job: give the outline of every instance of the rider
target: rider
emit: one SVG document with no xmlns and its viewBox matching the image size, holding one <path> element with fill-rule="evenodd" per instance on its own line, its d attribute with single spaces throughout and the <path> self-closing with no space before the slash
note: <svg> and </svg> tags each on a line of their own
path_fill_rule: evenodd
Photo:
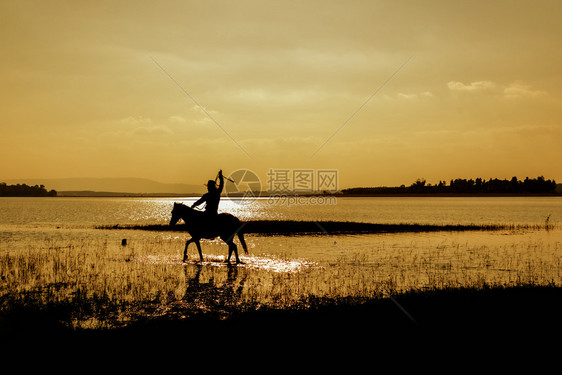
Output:
<svg viewBox="0 0 562 375">
<path fill-rule="evenodd" d="M 193 203 L 191 207 L 193 208 L 205 202 L 205 209 L 204 213 L 210 218 L 216 216 L 218 213 L 218 208 L 220 199 L 220 195 L 223 189 L 224 185 L 224 180 L 222 170 L 218 172 L 219 184 L 218 188 L 214 180 L 209 180 L 207 184 L 206 184 L 208 192 L 203 195 L 200 199 Z"/>
</svg>

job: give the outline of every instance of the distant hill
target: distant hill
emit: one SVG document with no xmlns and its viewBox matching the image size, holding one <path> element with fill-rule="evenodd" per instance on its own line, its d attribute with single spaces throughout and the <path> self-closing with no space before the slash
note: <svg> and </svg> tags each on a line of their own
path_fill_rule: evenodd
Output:
<svg viewBox="0 0 562 375">
<path fill-rule="evenodd" d="M 55 189 L 59 194 L 59 196 L 70 195 L 124 195 L 123 193 L 152 195 L 159 194 L 184 195 L 189 194 L 200 194 L 206 191 L 205 185 L 174 183 L 162 183 L 148 179 L 140 178 L 72 178 L 50 179 L 32 179 L 14 179 L 2 180 L 8 184 L 44 185 L 49 189 Z"/>
</svg>

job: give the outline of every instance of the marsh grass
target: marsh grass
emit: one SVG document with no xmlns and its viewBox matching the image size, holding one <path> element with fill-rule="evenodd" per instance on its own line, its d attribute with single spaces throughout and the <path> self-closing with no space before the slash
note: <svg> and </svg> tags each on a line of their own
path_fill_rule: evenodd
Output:
<svg viewBox="0 0 562 375">
<path fill-rule="evenodd" d="M 133 260 L 152 244 L 150 240 L 144 244 L 148 247 L 139 248 L 134 245 L 124 250 L 115 243 L 111 243 L 104 239 L 76 240 L 52 240 L 37 244 L 31 243 L 26 250 L 13 251 L 3 248 L 0 253 L 2 309 L 7 310 L 20 306 L 28 306 L 39 309 L 43 306 L 67 305 L 69 312 L 65 319 L 70 319 L 73 325 L 96 321 L 103 326 L 108 321 L 120 322 L 127 319 L 128 311 L 140 310 L 161 302 L 169 291 L 169 285 L 178 284 L 178 276 L 168 271 L 164 265 L 143 265 Z"/>
<path fill-rule="evenodd" d="M 272 308 L 287 309 L 304 308 L 319 300 L 344 301 L 386 297 L 414 291 L 452 289 L 462 287 L 481 289 L 493 286 L 542 285 L 562 285 L 562 250 L 558 242 L 543 242 L 539 240 L 516 240 L 488 243 L 454 238 L 433 242 L 417 236 L 405 241 L 401 235 L 366 235 L 334 237 L 320 235 L 291 237 L 247 235 L 251 254 L 242 257 L 244 265 L 225 265 L 226 245 L 220 241 L 204 241 L 203 248 L 205 263 L 195 262 L 195 247 L 190 250 L 188 263 L 180 262 L 186 236 L 168 232 L 96 230 L 96 235 L 82 236 L 71 232 L 25 243 L 0 241 L 0 313 L 9 315 L 25 311 L 50 312 L 64 325 L 74 328 L 110 328 L 153 317 L 170 317 L 181 319 L 208 314 L 222 319 L 234 313 Z M 128 239 L 126 247 L 121 245 L 122 236 Z"/>
</svg>

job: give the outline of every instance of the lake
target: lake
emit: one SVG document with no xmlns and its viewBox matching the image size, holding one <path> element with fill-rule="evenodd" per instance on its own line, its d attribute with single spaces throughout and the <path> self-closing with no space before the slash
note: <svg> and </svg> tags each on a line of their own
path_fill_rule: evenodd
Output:
<svg viewBox="0 0 562 375">
<path fill-rule="evenodd" d="M 175 198 L 114 198 L 58 197 L 54 198 L 0 198 L 0 234 L 1 294 L 17 301 L 16 295 L 38 295 L 38 302 L 100 303 L 100 299 L 115 307 L 115 314 L 121 322 L 143 314 L 176 314 L 187 317 L 190 311 L 222 311 L 239 304 L 289 306 L 305 296 L 333 297 L 385 295 L 411 289 L 445 288 L 461 286 L 535 284 L 562 284 L 562 231 L 558 223 L 562 216 L 562 197 L 388 197 L 288 198 L 222 199 L 219 211 L 229 212 L 244 220 L 260 219 L 277 220 L 351 221 L 390 224 L 489 224 L 514 225 L 511 229 L 492 231 L 397 233 L 355 235 L 245 236 L 250 252 L 242 255 L 243 265 L 227 268 L 224 263 L 227 247 L 221 240 L 202 241 L 205 262 L 198 264 L 195 246 L 190 248 L 188 263 L 180 262 L 186 238 L 185 233 L 95 229 L 99 226 L 141 224 L 167 224 L 174 201 L 190 205 L 197 197 Z M 71 324 L 75 326 L 99 325 L 102 318 L 73 316 Z M 155 308 L 132 308 L 139 301 L 151 301 Z M 127 238 L 127 246 L 120 245 L 123 238 Z"/>
<path fill-rule="evenodd" d="M 552 221 L 562 218 L 562 197 L 358 197 L 283 198 L 275 197 L 264 197 L 252 199 L 235 199 L 225 198 L 221 200 L 219 211 L 232 213 L 242 219 L 303 220 L 329 220 L 383 223 L 450 224 L 543 224 L 549 215 Z M 145 224 L 168 223 L 173 202 L 180 202 L 190 205 L 198 198 L 85 198 L 78 197 L 68 198 L 0 198 L 0 225 L 32 227 L 90 227 L 98 225 L 125 224 Z"/>
</svg>

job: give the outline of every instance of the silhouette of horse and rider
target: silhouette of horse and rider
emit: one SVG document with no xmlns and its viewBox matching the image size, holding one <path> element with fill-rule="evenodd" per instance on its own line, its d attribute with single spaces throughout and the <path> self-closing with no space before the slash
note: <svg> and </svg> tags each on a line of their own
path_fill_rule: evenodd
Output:
<svg viewBox="0 0 562 375">
<path fill-rule="evenodd" d="M 216 185 L 216 180 L 209 180 L 206 185 L 208 191 L 190 207 L 180 203 L 174 203 L 170 225 L 173 226 L 181 219 L 185 222 L 187 231 L 192 237 L 186 241 L 183 258 L 184 263 L 187 259 L 187 252 L 189 244 L 193 242 L 196 244 L 201 262 L 203 258 L 200 241 L 202 239 L 213 239 L 219 236 L 228 246 L 229 252 L 226 261 L 229 264 L 233 252 L 235 255 L 236 263 L 243 263 L 239 257 L 237 247 L 233 240 L 236 234 L 245 252 L 248 253 L 242 229 L 244 225 L 239 219 L 228 213 L 218 213 L 218 208 L 220 200 L 220 196 L 224 187 L 224 177 L 221 169 L 217 177 L 219 180 L 219 186 Z M 194 208 L 200 205 L 205 202 L 205 208 L 203 212 Z"/>
</svg>

